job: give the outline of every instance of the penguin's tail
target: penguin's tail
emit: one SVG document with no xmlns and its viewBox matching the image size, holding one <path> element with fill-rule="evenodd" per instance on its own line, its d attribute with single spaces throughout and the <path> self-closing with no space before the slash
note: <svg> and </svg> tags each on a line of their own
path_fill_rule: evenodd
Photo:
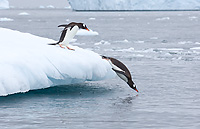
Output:
<svg viewBox="0 0 200 129">
<path fill-rule="evenodd" d="M 58 43 L 50 43 L 47 45 L 56 45 L 60 43 L 61 42 L 56 42 Z"/>
</svg>

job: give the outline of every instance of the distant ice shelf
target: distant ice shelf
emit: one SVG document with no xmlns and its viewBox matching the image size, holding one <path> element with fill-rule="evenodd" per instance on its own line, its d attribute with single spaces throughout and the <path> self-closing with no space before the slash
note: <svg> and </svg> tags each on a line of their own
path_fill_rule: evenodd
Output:
<svg viewBox="0 0 200 129">
<path fill-rule="evenodd" d="M 0 0 L 0 9 L 8 9 L 9 8 L 9 4 L 8 0 Z"/>
<path fill-rule="evenodd" d="M 49 39 L 36 36 L 30 34 L 3 28 L 0 28 L 0 33 L 1 37 L 0 42 L 1 47 L 0 48 L 0 96 L 5 96 L 11 94 L 22 92 L 26 92 L 30 90 L 45 88 L 58 85 L 65 85 L 84 82 L 85 81 L 93 81 L 106 79 L 113 78 L 115 75 L 107 61 L 101 59 L 100 55 L 92 51 L 83 49 L 76 46 L 69 46 L 75 49 L 75 51 L 70 50 L 61 48 L 57 46 L 47 45 L 49 43 L 57 42 L 56 41 Z"/>
<path fill-rule="evenodd" d="M 142 0 L 68 0 L 73 10 L 77 10 L 81 11 L 86 10 L 200 10 L 200 0 L 150 0 L 146 1 Z"/>
</svg>

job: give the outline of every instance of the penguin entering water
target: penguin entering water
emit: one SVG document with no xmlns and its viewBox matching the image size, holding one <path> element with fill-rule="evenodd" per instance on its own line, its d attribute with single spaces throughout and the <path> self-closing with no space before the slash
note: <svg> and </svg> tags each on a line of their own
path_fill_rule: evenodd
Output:
<svg viewBox="0 0 200 129">
<path fill-rule="evenodd" d="M 115 71 L 118 76 L 123 80 L 133 89 L 138 92 L 137 88 L 136 87 L 136 86 L 132 80 L 131 74 L 130 73 L 128 69 L 123 63 L 116 59 L 110 57 L 102 56 L 102 59 L 106 59 L 110 64 L 112 66 L 112 70 Z"/>
<path fill-rule="evenodd" d="M 48 44 L 51 45 L 55 45 L 60 44 L 58 45 L 62 48 L 64 48 L 65 45 L 69 50 L 75 50 L 68 47 L 70 41 L 72 40 L 79 29 L 85 29 L 89 31 L 89 30 L 85 24 L 81 23 L 72 22 L 68 24 L 59 25 L 58 27 L 64 27 L 64 30 L 63 28 L 62 33 L 58 42 L 56 43 Z"/>
</svg>

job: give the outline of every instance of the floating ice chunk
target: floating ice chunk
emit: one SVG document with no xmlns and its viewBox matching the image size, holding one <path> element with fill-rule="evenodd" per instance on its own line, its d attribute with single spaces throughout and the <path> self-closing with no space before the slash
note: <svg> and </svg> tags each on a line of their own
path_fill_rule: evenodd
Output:
<svg viewBox="0 0 200 129">
<path fill-rule="evenodd" d="M 157 48 L 157 50 L 166 51 L 181 51 L 185 49 L 181 48 Z"/>
<path fill-rule="evenodd" d="M 1 34 L 0 43 L 1 47 L 0 48 L 0 96 L 22 92 L 25 92 L 31 90 L 50 87 L 51 86 L 60 85 L 64 85 L 83 82 L 86 81 L 92 81 L 106 79 L 114 77 L 115 73 L 112 71 L 111 67 L 107 61 L 103 60 L 97 53 L 74 46 L 69 46 L 75 49 L 75 51 L 70 50 L 61 48 L 56 46 L 46 45 L 56 41 L 49 39 L 40 37 L 29 34 L 2 28 L 0 28 L 0 36 Z M 14 42 L 15 47 L 12 46 Z"/>
<path fill-rule="evenodd" d="M 96 18 L 89 18 L 89 20 L 96 20 Z"/>
<path fill-rule="evenodd" d="M 182 41 L 178 42 L 178 44 L 189 44 L 193 42 L 191 41 Z"/>
<path fill-rule="evenodd" d="M 165 50 L 172 51 L 181 51 L 185 49 L 182 48 L 169 48 Z"/>
<path fill-rule="evenodd" d="M 122 42 L 126 43 L 130 42 L 126 39 L 125 39 L 121 41 L 114 41 L 117 42 Z"/>
<path fill-rule="evenodd" d="M 44 9 L 46 7 L 41 5 L 39 7 L 40 9 Z"/>
<path fill-rule="evenodd" d="M 80 45 L 78 46 L 82 45 L 85 45 L 85 43 L 79 43 L 75 42 L 71 44 L 76 45 Z"/>
<path fill-rule="evenodd" d="M 130 56 L 137 57 L 144 57 L 144 55 L 140 54 L 134 54 Z"/>
<path fill-rule="evenodd" d="M 170 17 L 164 17 L 160 18 L 156 18 L 156 21 L 159 21 L 170 20 Z"/>
<path fill-rule="evenodd" d="M 77 40 L 78 39 L 73 39 L 69 42 L 76 42 Z"/>
<path fill-rule="evenodd" d="M 48 6 L 45 7 L 51 9 L 52 9 L 56 8 L 52 5 L 48 5 Z"/>
<path fill-rule="evenodd" d="M 45 8 L 49 9 L 53 9 L 56 8 L 52 5 L 49 5 L 45 6 L 41 5 L 38 7 L 41 9 L 45 9 Z"/>
<path fill-rule="evenodd" d="M 158 39 L 158 37 L 151 37 L 150 39 L 154 40 Z"/>
<path fill-rule="evenodd" d="M 124 39 L 123 42 L 130 42 L 126 39 Z"/>
<path fill-rule="evenodd" d="M 79 29 L 76 35 L 84 35 L 88 36 L 92 35 L 90 36 L 99 35 L 98 32 L 94 31 L 90 29 L 90 31 L 88 31 L 84 29 Z"/>
<path fill-rule="evenodd" d="M 17 15 L 30 15 L 30 14 L 26 12 L 22 12 Z"/>
<path fill-rule="evenodd" d="M 192 47 L 194 48 L 189 48 L 192 50 L 200 50 L 200 47 Z"/>
<path fill-rule="evenodd" d="M 144 43 L 144 41 L 134 41 L 134 43 Z"/>
<path fill-rule="evenodd" d="M 134 52 L 135 49 L 133 47 L 129 47 L 131 48 L 125 49 L 116 50 L 116 51 L 127 52 Z"/>
<path fill-rule="evenodd" d="M 93 44 L 95 45 L 109 45 L 111 44 L 107 41 L 102 40 L 99 42 Z"/>
<path fill-rule="evenodd" d="M 9 18 L 5 18 L 7 17 L 3 18 L 0 18 L 0 22 L 11 21 L 15 21 L 13 19 Z"/>
<path fill-rule="evenodd" d="M 71 9 L 71 6 L 66 6 L 65 9 Z"/>
<path fill-rule="evenodd" d="M 189 19 L 191 20 L 195 20 L 199 18 L 195 16 L 194 16 L 190 16 Z"/>
</svg>

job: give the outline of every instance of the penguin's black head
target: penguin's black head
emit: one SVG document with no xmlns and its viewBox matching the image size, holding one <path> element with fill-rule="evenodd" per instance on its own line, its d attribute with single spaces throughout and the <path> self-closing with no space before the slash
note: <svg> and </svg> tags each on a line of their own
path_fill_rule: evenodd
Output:
<svg viewBox="0 0 200 129">
<path fill-rule="evenodd" d="M 85 29 L 89 31 L 89 30 L 85 24 L 81 23 L 79 24 L 82 24 L 78 27 L 81 29 Z"/>
<path fill-rule="evenodd" d="M 59 27 L 63 27 L 67 28 L 71 27 L 71 28 L 75 26 L 78 26 L 80 30 L 81 29 L 85 29 L 89 31 L 89 30 L 85 24 L 84 23 L 80 23 L 72 22 L 68 24 L 64 24 L 57 26 Z"/>
<path fill-rule="evenodd" d="M 133 89 L 138 92 L 139 92 L 136 87 L 136 86 L 132 80 L 129 80 L 127 84 Z"/>
<path fill-rule="evenodd" d="M 109 60 L 111 58 L 104 56 L 102 56 L 101 55 L 102 59 Z"/>
</svg>

